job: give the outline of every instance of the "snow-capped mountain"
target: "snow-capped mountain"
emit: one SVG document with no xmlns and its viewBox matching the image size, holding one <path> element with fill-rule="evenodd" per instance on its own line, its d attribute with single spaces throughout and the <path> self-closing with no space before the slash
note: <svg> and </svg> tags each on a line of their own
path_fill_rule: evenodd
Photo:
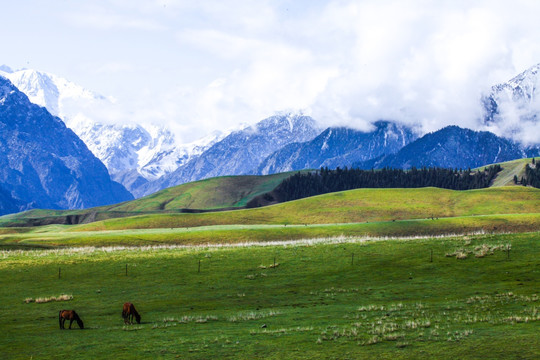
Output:
<svg viewBox="0 0 540 360">
<path fill-rule="evenodd" d="M 483 102 L 485 110 L 485 115 L 484 120 L 486 129 L 500 136 L 510 138 L 521 143 L 525 146 L 536 145 L 540 144 L 540 63 L 528 69 L 505 83 L 493 86 L 490 94 L 483 98 Z"/>
<path fill-rule="evenodd" d="M 267 157 L 259 166 L 257 172 L 262 175 L 304 169 L 316 169 L 322 167 L 328 167 L 333 169 L 339 166 L 349 166 L 353 163 L 367 160 L 384 155 L 395 153 L 417 137 L 411 129 L 403 125 L 387 121 L 376 121 L 372 131 L 364 132 L 344 127 L 336 127 L 328 128 L 312 140 L 302 143 L 293 143 L 284 147 Z"/>
<path fill-rule="evenodd" d="M 30 102 L 27 96 L 16 88 L 8 79 L 0 77 L 0 212 L 6 213 L 34 208 L 67 209 L 77 209 L 115 203 L 132 199 L 132 195 L 121 185 L 111 180 L 106 168 L 88 149 L 86 145 L 57 117 L 53 116 L 44 108 Z"/>
<path fill-rule="evenodd" d="M 286 113 L 273 116 L 263 120 L 254 125 L 246 127 L 241 130 L 234 131 L 171 173 L 155 181 L 143 186 L 144 194 L 150 194 L 165 188 L 187 182 L 218 176 L 251 174 L 255 173 L 260 163 L 269 155 L 287 145 L 296 142 L 304 142 L 312 139 L 320 133 L 319 127 L 311 117 L 293 113 Z"/>
<path fill-rule="evenodd" d="M 398 153 L 354 164 L 354 167 L 366 169 L 388 167 L 405 169 L 427 167 L 458 168 L 464 169 L 478 167 L 484 165 L 516 159 L 525 157 L 525 152 L 519 145 L 512 141 L 498 136 L 490 132 L 484 131 L 475 131 L 455 126 L 449 126 L 432 133 L 427 134 L 405 146 Z"/>
<path fill-rule="evenodd" d="M 52 74 L 28 69 L 13 71 L 4 65 L 0 70 L 0 75 L 10 79 L 17 88 L 26 94 L 33 103 L 46 107 L 50 113 L 61 118 L 85 143 L 95 156 L 103 162 L 114 179 L 120 181 L 131 191 L 149 180 L 154 180 L 175 170 L 225 136 L 226 134 L 215 133 L 193 143 L 178 145 L 173 133 L 163 127 L 150 124 L 135 124 L 125 121 L 121 124 L 113 123 L 109 118 L 110 114 L 118 113 L 114 99 L 97 94 L 67 80 Z M 131 174 L 129 180 L 125 180 L 127 173 Z"/>
</svg>

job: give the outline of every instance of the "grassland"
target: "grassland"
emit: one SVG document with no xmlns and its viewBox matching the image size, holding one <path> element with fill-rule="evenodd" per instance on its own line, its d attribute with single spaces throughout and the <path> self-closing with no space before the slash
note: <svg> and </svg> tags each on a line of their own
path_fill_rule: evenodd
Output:
<svg viewBox="0 0 540 360">
<path fill-rule="evenodd" d="M 135 216 L 143 214 L 153 214 L 176 213 L 186 210 L 211 210 L 243 207 L 253 198 L 272 190 L 284 179 L 291 175 L 291 173 L 281 173 L 264 176 L 228 176 L 214 178 L 188 183 L 165 189 L 148 196 L 135 200 L 113 205 L 80 210 L 50 210 L 38 209 L 0 217 L 0 226 L 38 226 L 50 224 L 77 224 L 116 218 Z"/>
<path fill-rule="evenodd" d="M 498 173 L 496 178 L 491 186 L 494 187 L 507 186 L 511 186 L 515 185 L 513 180 L 515 175 L 519 180 L 525 173 L 525 166 L 531 163 L 532 158 L 524 158 L 526 159 L 521 159 L 500 163 L 499 164 L 502 168 L 501 172 Z M 480 168 L 482 169 L 491 165 L 489 165 Z"/>
<path fill-rule="evenodd" d="M 3 359 L 54 358 L 140 358 L 343 359 L 347 358 L 438 359 L 516 359 L 540 357 L 538 282 L 540 278 L 540 189 L 515 186 L 466 191 L 456 191 L 432 188 L 414 189 L 361 189 L 323 195 L 262 208 L 200 213 L 171 213 L 174 206 L 211 205 L 210 193 L 186 189 L 182 191 L 209 197 L 198 201 L 164 192 L 162 197 L 136 205 L 127 203 L 89 213 L 71 213 L 75 216 L 94 216 L 90 224 L 0 228 L 0 353 Z M 59 331 L 57 315 L 60 309 L 76 309 L 85 323 L 85 330 Z M 142 324 L 124 325 L 120 315 L 123 302 L 133 301 L 142 315 Z M 251 195 L 239 192 L 227 200 L 222 196 L 213 204 L 239 206 Z M 34 210 L 32 217 L 65 216 L 61 213 Z M 274 185 L 269 181 L 261 183 L 254 194 Z M 110 219 L 115 214 L 147 214 Z M 1 220 L 13 224 L 18 216 L 7 216 Z M 211 189 L 212 178 L 198 188 Z"/>
<path fill-rule="evenodd" d="M 112 211 L 120 211 L 124 212 L 141 211 L 175 210 L 180 209 L 214 209 L 236 207 L 244 207 L 248 201 L 257 196 L 272 190 L 284 179 L 290 176 L 292 173 L 280 173 L 278 174 L 263 176 L 231 176 L 219 177 L 188 183 L 162 190 L 151 195 L 132 201 L 114 206 L 108 208 Z"/>
<path fill-rule="evenodd" d="M 286 246 L 213 248 L 134 248 L 121 250 L 88 248 L 45 251 L 12 251 L 0 253 L 0 329 L 0 351 L 3 359 L 54 358 L 181 358 L 198 359 L 221 358 L 308 359 L 362 358 L 475 359 L 530 359 L 540 357 L 538 282 L 540 278 L 538 259 L 540 252 L 540 233 L 485 235 L 462 237 L 355 242 L 290 244 Z M 85 324 L 85 330 L 58 330 L 58 310 L 77 309 Z M 142 324 L 125 326 L 119 314 L 124 301 L 134 302 L 142 315 Z M 49 302 L 25 302 L 38 297 Z M 456 253 L 467 254 L 465 259 L 456 259 Z M 53 297 L 69 301 L 52 301 Z"/>
<path fill-rule="evenodd" d="M 164 214 L 146 215 L 100 221 L 76 226 L 54 225 L 26 228 L 0 228 L 0 247 L 7 248 L 31 247 L 172 244 L 192 245 L 197 244 L 253 242 L 343 236 L 357 236 L 370 237 L 462 234 L 482 232 L 489 233 L 540 231 L 540 189 L 520 187 L 504 187 L 465 191 L 456 191 L 433 188 L 413 189 L 361 189 L 318 196 L 262 208 L 192 214 Z"/>
<path fill-rule="evenodd" d="M 321 195 L 262 208 L 239 210 L 215 213 L 150 215 L 127 218 L 107 220 L 73 227 L 72 231 L 113 230 L 151 228 L 167 228 L 241 224 L 246 225 L 269 224 L 318 224 L 351 223 L 466 216 L 504 214 L 529 214 L 540 213 L 540 189 L 517 187 L 506 187 L 464 191 L 457 191 L 435 188 L 407 189 L 360 189 Z"/>
<path fill-rule="evenodd" d="M 242 208 L 252 199 L 272 190 L 292 173 L 283 173 L 265 176 L 228 176 L 208 179 L 184 184 L 166 189 L 145 197 L 131 201 L 113 205 L 81 210 L 72 210 L 64 211 L 39 209 L 0 217 L 0 226 L 40 226 L 52 224 L 79 224 L 144 215 L 159 215 L 192 211 L 200 211 L 236 209 Z M 513 185 L 513 176 L 521 178 L 525 170 L 525 166 L 532 159 L 521 159 L 499 164 L 504 168 L 497 176 L 491 187 L 497 187 Z M 411 199 L 406 198 L 407 193 L 404 200 L 410 202 Z M 431 196 L 425 192 L 424 196 Z M 403 201 L 403 196 L 398 198 Z"/>
</svg>

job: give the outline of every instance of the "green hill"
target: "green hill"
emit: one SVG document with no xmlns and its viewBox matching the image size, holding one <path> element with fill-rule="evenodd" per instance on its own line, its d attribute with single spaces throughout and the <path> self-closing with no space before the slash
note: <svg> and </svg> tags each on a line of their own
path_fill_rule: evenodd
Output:
<svg viewBox="0 0 540 360">
<path fill-rule="evenodd" d="M 264 176 L 231 176 L 214 178 L 188 183 L 165 189 L 148 196 L 131 201 L 113 205 L 80 210 L 46 210 L 38 209 L 0 217 L 0 226 L 38 226 L 52 224 L 64 224 L 68 225 L 86 223 L 115 218 L 157 213 L 161 214 L 188 211 L 202 211 L 241 208 L 251 199 L 272 190 L 284 179 L 293 174 L 289 172 Z"/>
<path fill-rule="evenodd" d="M 100 221 L 75 227 L 72 230 L 107 230 L 161 228 L 241 224 L 247 225 L 262 224 L 326 224 L 400 220 L 482 215 L 540 213 L 540 189 L 515 186 L 463 191 L 457 191 L 435 188 L 391 189 L 359 189 L 321 195 L 266 207 L 231 211 L 190 214 L 156 214 Z"/>
<path fill-rule="evenodd" d="M 213 178 L 184 184 L 162 190 L 151 195 L 135 200 L 109 207 L 109 211 L 153 211 L 187 209 L 214 209 L 243 207 L 250 200 L 254 197 L 272 190 L 284 179 L 290 176 L 292 173 L 281 173 L 277 174 L 264 176 L 230 176 Z"/>
<path fill-rule="evenodd" d="M 416 189 L 386 189 L 381 192 L 376 192 L 383 189 L 363 189 L 366 200 L 372 204 L 383 203 L 389 208 L 384 211 L 377 209 L 364 220 L 363 215 L 354 216 L 350 214 L 365 214 L 366 211 L 358 212 L 350 210 L 351 206 L 346 205 L 347 211 L 343 210 L 338 216 L 332 211 L 328 212 L 326 203 L 318 203 L 328 197 L 315 197 L 299 204 L 287 206 L 283 212 L 280 207 L 252 212 L 240 212 L 234 215 L 228 214 L 222 215 L 221 211 L 226 210 L 241 209 L 251 200 L 271 191 L 285 179 L 294 173 L 290 172 L 264 176 L 232 176 L 213 178 L 184 184 L 166 189 L 145 197 L 131 201 L 113 205 L 81 210 L 34 210 L 0 217 L 0 226 L 39 226 L 53 224 L 72 225 L 106 221 L 110 219 L 147 216 L 133 220 L 113 222 L 117 224 L 124 224 L 155 222 L 168 226 L 169 219 L 176 219 L 172 223 L 178 223 L 177 218 L 173 214 L 189 212 L 215 212 L 219 210 L 221 214 L 209 214 L 197 216 L 183 216 L 181 222 L 195 223 L 228 224 L 253 223 L 254 219 L 256 223 L 321 223 L 321 221 L 333 222 L 336 217 L 338 223 L 343 212 L 347 212 L 344 222 L 371 221 L 375 219 L 390 220 L 394 219 L 451 216 L 453 203 L 444 203 L 449 190 L 442 190 L 441 194 L 429 195 L 421 190 L 422 196 L 442 196 L 440 204 L 423 204 L 425 200 L 414 196 Z M 526 164 L 532 159 L 520 159 L 499 164 L 504 168 L 495 178 L 492 187 L 507 187 L 514 184 L 513 178 L 523 176 Z M 391 205 L 395 199 L 401 207 L 399 210 Z M 376 217 L 375 213 L 384 213 L 386 216 Z M 155 216 L 165 216 L 158 222 Z M 313 208 L 308 215 L 300 215 Z M 485 199 L 480 199 L 477 204 L 482 204 Z M 341 198 L 345 195 L 335 195 Z M 139 225 L 145 228 L 149 225 Z M 277 210 L 279 216 L 274 215 Z M 336 207 L 330 204 L 330 208 Z"/>
<path fill-rule="evenodd" d="M 513 180 L 515 175 L 519 180 L 525 173 L 525 168 L 527 164 L 531 163 L 532 158 L 526 158 L 500 163 L 498 164 L 502 166 L 502 171 L 498 173 L 491 187 L 506 186 L 513 186 L 515 185 Z M 478 169 L 483 169 L 487 167 L 496 164 L 490 164 L 492 165 L 486 165 Z"/>
</svg>

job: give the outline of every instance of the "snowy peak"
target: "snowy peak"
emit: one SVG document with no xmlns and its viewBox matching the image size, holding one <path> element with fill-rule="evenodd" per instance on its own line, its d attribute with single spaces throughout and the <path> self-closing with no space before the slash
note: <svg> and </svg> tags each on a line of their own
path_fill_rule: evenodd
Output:
<svg viewBox="0 0 540 360">
<path fill-rule="evenodd" d="M 508 137 L 525 145 L 540 144 L 540 131 L 531 131 L 531 129 L 540 129 L 540 63 L 516 76 L 505 83 L 493 86 L 490 94 L 483 98 L 483 102 L 485 111 L 484 120 L 487 130 L 491 131 L 500 136 Z"/>
<path fill-rule="evenodd" d="M 258 168 L 258 173 L 263 175 L 281 172 L 314 168 L 327 167 L 332 168 L 348 166 L 355 162 L 362 161 L 388 154 L 395 153 L 417 137 L 410 128 L 388 121 L 378 121 L 373 124 L 373 131 L 365 132 L 345 127 L 333 127 L 325 130 L 312 140 L 302 143 L 294 143 L 284 147 L 275 152 L 262 161 Z"/>
<path fill-rule="evenodd" d="M 484 131 L 479 132 L 454 126 L 449 126 L 432 133 L 429 133 L 405 146 L 398 153 L 380 158 L 357 163 L 355 166 L 366 169 L 387 167 L 404 169 L 427 167 L 459 168 L 463 169 L 477 167 L 487 164 L 501 162 L 520 158 L 525 155 L 520 147 L 511 141 L 497 136 L 492 133 Z"/>
<path fill-rule="evenodd" d="M 124 178 L 126 173 L 135 171 L 148 180 L 153 180 L 171 172 L 215 143 L 216 139 L 221 139 L 224 135 L 214 134 L 191 144 L 178 145 L 173 133 L 163 127 L 150 124 L 134 124 L 125 119 L 110 119 L 110 114 L 119 113 L 114 100 L 86 89 L 72 82 L 52 74 L 28 69 L 13 71 L 5 65 L 0 71 L 0 75 L 8 79 L 34 103 L 46 108 L 52 114 L 57 116 L 83 140 L 93 154 L 105 164 L 110 174 L 117 179 Z M 126 187 L 131 191 L 130 185 L 126 183 Z"/>
<path fill-rule="evenodd" d="M 51 114 L 43 107 L 31 103 L 26 95 L 18 90 L 8 79 L 0 76 L 0 140 L 0 170 L 1 197 L 7 197 L 9 207 L 0 212 L 12 212 L 31 208 L 70 209 L 98 206 L 132 199 L 131 195 L 120 185 L 112 181 L 104 165 L 92 154 L 81 140 L 56 117 Z"/>
<path fill-rule="evenodd" d="M 143 189 L 143 193 L 136 195 L 146 195 L 165 188 L 187 182 L 218 176 L 252 174 L 256 173 L 257 167 L 264 158 L 279 149 L 292 143 L 306 141 L 314 138 L 320 131 L 314 120 L 310 117 L 299 114 L 289 114 L 285 115 L 276 115 L 265 119 L 255 124 L 242 129 L 233 131 L 220 139 L 216 138 L 214 143 L 173 172 L 149 184 Z"/>
<path fill-rule="evenodd" d="M 28 96 L 31 102 L 47 108 L 51 114 L 65 118 L 75 117 L 67 104 L 70 100 L 78 102 L 84 99 L 86 101 L 98 101 L 107 100 L 103 96 L 88 90 L 67 80 L 51 74 L 30 69 L 25 69 L 10 72 L 0 71 L 0 74 L 9 79 L 17 88 Z"/>
</svg>

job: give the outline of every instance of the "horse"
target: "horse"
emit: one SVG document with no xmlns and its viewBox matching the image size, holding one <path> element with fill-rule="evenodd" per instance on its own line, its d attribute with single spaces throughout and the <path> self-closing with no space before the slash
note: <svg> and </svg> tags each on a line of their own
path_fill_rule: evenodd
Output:
<svg viewBox="0 0 540 360">
<path fill-rule="evenodd" d="M 84 325 L 83 322 L 77 313 L 73 310 L 60 310 L 59 313 L 59 321 L 60 329 L 65 329 L 64 324 L 66 320 L 70 320 L 69 328 L 70 330 L 73 322 L 74 321 L 76 321 L 80 329 L 84 329 Z"/>
<path fill-rule="evenodd" d="M 123 306 L 122 316 L 125 324 L 132 324 L 133 322 L 133 318 L 134 316 L 138 324 L 140 324 L 141 317 L 140 315 L 135 308 L 135 307 L 132 303 L 128 302 L 125 302 Z"/>
</svg>

